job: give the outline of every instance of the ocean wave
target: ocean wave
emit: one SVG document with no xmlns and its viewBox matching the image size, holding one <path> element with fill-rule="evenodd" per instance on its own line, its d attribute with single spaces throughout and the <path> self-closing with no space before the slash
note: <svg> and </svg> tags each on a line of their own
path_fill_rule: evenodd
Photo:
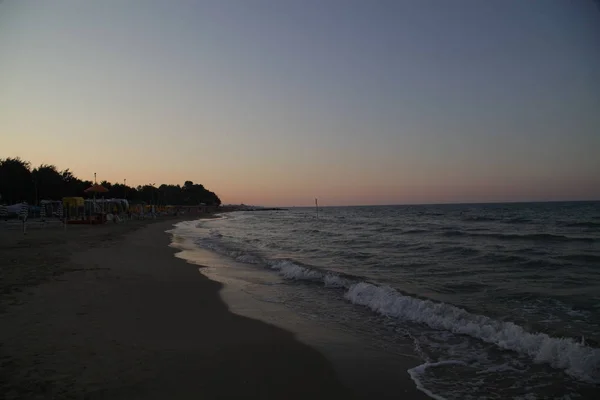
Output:
<svg viewBox="0 0 600 400">
<path fill-rule="evenodd" d="M 512 224 L 522 224 L 531 223 L 532 221 L 532 220 L 527 218 L 521 217 L 517 217 L 508 219 L 502 221 L 503 223 Z"/>
<path fill-rule="evenodd" d="M 282 260 L 280 261 L 270 261 L 266 263 L 273 269 L 279 271 L 280 275 L 287 279 L 319 281 L 323 279 L 323 275 L 321 272 L 308 268 L 299 265 L 291 261 L 287 260 Z"/>
<path fill-rule="evenodd" d="M 215 236 L 210 239 L 197 239 L 193 242 L 199 246 L 206 249 L 211 250 L 219 254 L 227 256 L 239 262 L 250 264 L 260 264 L 264 261 L 260 256 L 251 252 L 242 249 L 228 248 L 221 245 L 213 239 L 218 239 L 221 237 Z"/>
<path fill-rule="evenodd" d="M 438 228 L 443 231 L 447 231 L 458 230 L 459 228 L 457 226 L 453 225 L 444 225 L 446 226 L 442 226 Z"/>
<path fill-rule="evenodd" d="M 466 231 L 469 232 L 476 232 L 489 231 L 492 229 L 480 226 L 472 226 L 470 227 L 466 227 Z"/>
<path fill-rule="evenodd" d="M 220 238 L 224 236 L 216 229 L 210 229 L 209 232 L 209 236 L 215 238 Z"/>
<path fill-rule="evenodd" d="M 462 220 L 468 222 L 489 222 L 498 221 L 498 219 L 496 218 L 484 216 L 467 216 L 462 219 Z"/>
<path fill-rule="evenodd" d="M 459 283 L 447 283 L 443 285 L 444 289 L 462 293 L 473 293 L 482 291 L 491 287 L 487 284 L 476 282 L 468 282 L 464 281 Z"/>
<path fill-rule="evenodd" d="M 428 244 L 418 243 L 418 244 L 410 246 L 410 245 L 406 247 L 413 251 L 428 251 L 432 249 L 432 246 Z"/>
<path fill-rule="evenodd" d="M 283 278 L 293 280 L 305 280 L 322 282 L 326 287 L 337 288 L 348 288 L 354 283 L 363 277 L 358 277 L 344 276 L 328 271 L 320 270 L 313 267 L 309 267 L 301 265 L 299 263 L 289 260 L 269 260 L 265 262 L 272 269 L 277 271 Z"/>
<path fill-rule="evenodd" d="M 525 267 L 525 271 L 528 271 L 530 269 L 549 270 L 553 270 L 562 269 L 566 267 L 563 263 L 559 263 L 548 260 L 538 259 L 529 259 L 520 263 L 520 267 Z"/>
<path fill-rule="evenodd" d="M 485 316 L 472 314 L 463 309 L 444 303 L 436 303 L 429 300 L 423 300 L 403 295 L 391 288 L 377 286 L 369 283 L 361 282 L 351 286 L 344 297 L 354 304 L 365 306 L 382 315 L 424 324 L 435 329 L 443 329 L 458 334 L 464 334 L 495 345 L 502 349 L 515 351 L 530 356 L 534 362 L 547 364 L 563 370 L 570 375 L 581 380 L 600 384 L 600 349 L 588 347 L 570 338 L 555 338 L 543 333 L 531 333 L 511 322 L 501 322 Z"/>
<path fill-rule="evenodd" d="M 403 234 L 421 234 L 430 232 L 430 231 L 423 229 L 411 229 L 400 232 Z"/>
<path fill-rule="evenodd" d="M 377 285 L 362 277 L 341 274 L 336 271 L 325 270 L 302 264 L 290 259 L 266 259 L 260 253 L 256 253 L 224 243 L 220 236 L 212 235 L 194 242 L 199 245 L 242 262 L 270 267 L 285 279 L 316 282 L 333 289 L 340 289 L 340 294 L 344 291 L 344 298 L 354 304 L 366 307 L 375 312 L 384 316 L 426 325 L 432 328 L 472 337 L 506 350 L 510 350 L 527 355 L 536 362 L 548 364 L 584 381 L 600 383 L 600 349 L 587 346 L 571 338 L 556 338 L 540 332 L 528 332 L 522 327 L 512 322 L 498 321 L 486 316 L 471 313 L 461 308 L 445 303 L 440 303 L 403 294 L 392 288 Z M 516 235 L 498 235 L 504 237 L 519 238 L 528 237 L 543 238 L 560 236 L 544 234 L 530 235 Z"/>
<path fill-rule="evenodd" d="M 558 256 L 557 258 L 568 261 L 585 262 L 600 262 L 600 257 L 599 255 L 589 254 L 567 254 L 569 255 Z"/>
<path fill-rule="evenodd" d="M 381 315 L 424 324 L 435 329 L 442 329 L 453 333 L 466 335 L 493 344 L 502 349 L 515 351 L 530 356 L 534 362 L 545 363 L 562 370 L 574 377 L 587 382 L 600 383 L 600 349 L 589 347 L 571 338 L 555 338 L 543 333 L 530 333 L 520 326 L 511 322 L 498 321 L 486 316 L 471 313 L 461 308 L 448 304 L 435 302 L 404 295 L 392 288 L 380 286 L 364 281 L 362 277 L 342 276 L 333 272 L 303 265 L 291 260 L 265 260 L 263 262 L 285 279 L 323 283 L 325 287 L 347 289 L 343 297 L 355 305 L 364 306 Z M 228 253 L 240 262 L 244 255 L 234 251 Z"/>
<path fill-rule="evenodd" d="M 567 222 L 559 223 L 560 226 L 568 227 L 587 228 L 600 228 L 600 223 L 596 222 L 591 222 L 582 221 L 578 222 Z"/>
<path fill-rule="evenodd" d="M 441 212 L 418 212 L 417 215 L 420 216 L 444 216 L 445 214 Z"/>
<path fill-rule="evenodd" d="M 543 234 L 514 234 L 482 233 L 480 234 L 469 234 L 472 236 L 484 237 L 497 239 L 502 240 L 520 240 L 554 242 L 566 242 L 570 241 L 581 242 L 585 242 L 592 243 L 596 241 L 594 238 L 580 237 L 572 237 L 561 235 L 541 233 Z"/>
<path fill-rule="evenodd" d="M 512 254 L 506 254 L 498 252 L 490 252 L 483 255 L 477 259 L 483 262 L 491 263 L 496 264 L 500 263 L 504 264 L 511 263 L 509 264 L 517 263 L 521 263 L 526 262 L 530 260 L 530 258 L 518 255 Z"/>
<path fill-rule="evenodd" d="M 482 233 L 466 232 L 461 230 L 448 228 L 442 228 L 442 230 L 439 234 L 446 237 L 454 237 L 467 236 L 477 238 L 489 238 L 510 241 L 514 240 L 529 241 L 561 242 L 569 242 L 567 241 L 594 243 L 597 239 L 586 237 L 575 237 L 562 235 L 543 233 L 526 234 L 508 233 Z"/>
<path fill-rule="evenodd" d="M 458 246 L 451 246 L 449 247 L 444 247 L 437 251 L 437 253 L 442 254 L 456 254 L 466 256 L 470 256 L 479 254 L 481 252 L 478 250 L 470 247 Z"/>
<path fill-rule="evenodd" d="M 442 236 L 451 237 L 465 236 L 468 235 L 467 233 L 459 230 L 455 230 L 453 229 L 451 230 L 447 230 L 442 232 L 441 234 Z"/>
<path fill-rule="evenodd" d="M 351 286 L 352 282 L 350 279 L 343 278 L 335 274 L 333 274 L 329 273 L 324 276 L 324 281 L 325 287 L 342 288 L 347 288 Z"/>
</svg>

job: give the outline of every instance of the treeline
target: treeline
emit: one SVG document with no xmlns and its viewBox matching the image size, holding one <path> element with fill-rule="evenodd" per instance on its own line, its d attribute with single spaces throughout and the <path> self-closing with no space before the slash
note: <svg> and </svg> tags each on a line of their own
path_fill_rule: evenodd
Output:
<svg viewBox="0 0 600 400">
<path fill-rule="evenodd" d="M 60 171 L 53 165 L 44 164 L 32 169 L 30 163 L 18 158 L 12 158 L 0 159 L 0 203 L 13 204 L 26 201 L 30 204 L 37 204 L 41 200 L 59 200 L 65 197 L 90 197 L 84 191 L 92 185 L 92 181 L 79 179 L 68 169 Z M 106 198 L 127 198 L 130 202 L 167 205 L 198 205 L 202 203 L 213 206 L 222 204 L 219 198 L 214 192 L 207 190 L 202 184 L 195 184 L 191 181 L 186 181 L 183 186 L 163 184 L 159 186 L 147 185 L 132 187 L 119 183 L 113 184 L 105 180 L 99 183 L 110 191 L 100 195 Z"/>
</svg>

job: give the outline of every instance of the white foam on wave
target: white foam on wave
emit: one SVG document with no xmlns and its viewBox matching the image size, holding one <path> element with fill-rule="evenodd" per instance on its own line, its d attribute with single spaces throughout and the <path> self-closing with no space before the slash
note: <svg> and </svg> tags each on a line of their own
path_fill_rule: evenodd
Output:
<svg viewBox="0 0 600 400">
<path fill-rule="evenodd" d="M 263 260 L 259 257 L 255 255 L 242 251 L 238 250 L 228 249 L 221 246 L 213 240 L 205 240 L 201 239 L 195 241 L 196 244 L 206 249 L 208 249 L 222 255 L 228 256 L 236 261 L 249 264 L 261 264 Z"/>
<path fill-rule="evenodd" d="M 221 238 L 223 235 L 216 229 L 210 229 L 209 232 L 209 236 L 213 238 Z"/>
<path fill-rule="evenodd" d="M 512 366 L 507 363 L 503 363 L 505 364 L 496 365 L 477 371 L 476 374 L 496 373 L 501 372 L 508 372 L 508 371 L 512 372 L 521 373 L 525 372 L 524 370 L 518 369 Z"/>
<path fill-rule="evenodd" d="M 435 329 L 443 329 L 454 333 L 467 335 L 498 346 L 503 349 L 515 351 L 529 355 L 535 362 L 549 364 L 556 368 L 563 369 L 571 376 L 589 382 L 600 383 L 600 349 L 588 347 L 570 338 L 554 338 L 544 333 L 531 333 L 514 323 L 497 321 L 488 317 L 469 313 L 465 310 L 451 305 L 406 296 L 389 287 L 380 287 L 369 283 L 361 282 L 351 286 L 345 295 L 346 299 L 355 304 L 365 306 L 382 315 L 424 324 Z"/>
<path fill-rule="evenodd" d="M 286 279 L 320 281 L 324 279 L 324 275 L 317 271 L 304 267 L 298 265 L 290 261 L 286 260 L 282 260 L 280 261 L 274 261 L 270 263 L 272 269 L 277 270 L 280 275 Z"/>
<path fill-rule="evenodd" d="M 421 378 L 427 368 L 442 366 L 453 365 L 466 365 L 464 362 L 456 360 L 443 360 L 445 361 L 433 362 L 427 362 L 408 370 L 408 373 L 412 380 L 414 381 L 417 388 L 428 396 L 436 400 L 445 400 L 447 399 L 434 393 L 427 389 L 422 383 Z"/>
<path fill-rule="evenodd" d="M 352 282 L 348 279 L 343 278 L 337 275 L 332 273 L 329 273 L 324 276 L 324 281 L 325 287 L 340 288 L 349 288 L 352 284 Z"/>
<path fill-rule="evenodd" d="M 461 308 L 447 304 L 424 300 L 404 295 L 392 288 L 379 286 L 365 282 L 357 282 L 340 276 L 331 272 L 323 272 L 296 264 L 288 260 L 265 260 L 243 251 L 228 249 L 217 244 L 213 239 L 220 240 L 219 236 L 213 231 L 211 240 L 202 242 L 197 244 L 244 263 L 257 264 L 265 263 L 285 279 L 322 282 L 326 287 L 347 289 L 344 297 L 353 304 L 364 306 L 381 315 L 424 324 L 432 328 L 469 336 L 497 346 L 502 349 L 515 351 L 529 356 L 534 362 L 545 363 L 562 370 L 575 378 L 592 383 L 600 383 L 600 349 L 587 346 L 583 343 L 570 338 L 556 338 L 543 333 L 530 333 L 520 326 L 510 322 L 498 321 L 488 317 L 471 313 Z M 430 363 L 426 366 L 435 366 Z"/>
</svg>

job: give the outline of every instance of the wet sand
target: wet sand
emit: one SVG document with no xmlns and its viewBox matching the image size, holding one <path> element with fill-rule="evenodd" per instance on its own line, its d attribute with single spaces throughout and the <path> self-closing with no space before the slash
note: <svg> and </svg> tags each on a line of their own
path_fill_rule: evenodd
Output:
<svg viewBox="0 0 600 400">
<path fill-rule="evenodd" d="M 341 385 L 332 366 L 320 353 L 296 340 L 292 334 L 275 326 L 230 313 L 218 294 L 221 286 L 198 273 L 197 267 L 173 256 L 169 235 L 164 233 L 176 220 L 164 221 L 131 221 L 120 225 L 68 227 L 65 231 L 57 225 L 30 229 L 25 237 L 16 230 L 0 226 L 0 392 L 8 399 L 39 398 L 139 399 L 204 399 L 233 397 L 264 398 L 352 398 L 347 389 Z"/>
</svg>

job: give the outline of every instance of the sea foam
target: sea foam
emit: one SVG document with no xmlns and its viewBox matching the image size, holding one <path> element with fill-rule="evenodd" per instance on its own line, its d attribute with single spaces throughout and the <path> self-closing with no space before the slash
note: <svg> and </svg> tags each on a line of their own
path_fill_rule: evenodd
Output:
<svg viewBox="0 0 600 400">
<path fill-rule="evenodd" d="M 271 268 L 278 271 L 280 275 L 287 279 L 321 281 L 324 277 L 322 273 L 305 267 L 300 266 L 290 261 L 286 260 L 271 262 Z"/>
<path fill-rule="evenodd" d="M 600 349 L 588 347 L 570 338 L 555 338 L 543 333 L 531 333 L 511 322 L 501 322 L 485 316 L 472 314 L 461 308 L 443 303 L 438 303 L 404 295 L 389 287 L 381 287 L 369 283 L 361 282 L 352 285 L 346 293 L 345 298 L 355 304 L 365 306 L 382 315 L 424 324 L 435 329 L 443 329 L 454 333 L 467 335 L 488 343 L 492 343 L 505 350 L 510 350 L 529 355 L 534 362 L 549 364 L 554 367 L 562 369 L 571 376 L 586 381 L 596 383 L 600 382 Z"/>
<path fill-rule="evenodd" d="M 461 308 L 449 304 L 420 299 L 405 295 L 392 288 L 365 282 L 355 282 L 332 273 L 326 273 L 296 264 L 288 260 L 270 262 L 272 269 L 276 270 L 285 279 L 317 281 L 323 282 L 326 287 L 341 288 L 347 289 L 343 297 L 354 304 L 364 306 L 381 315 L 423 324 L 435 329 L 442 329 L 457 334 L 466 335 L 495 345 L 504 350 L 509 350 L 528 355 L 535 363 L 545 363 L 559 369 L 580 380 L 595 383 L 600 383 L 600 349 L 589 347 L 571 338 L 556 338 L 543 333 L 530 333 L 520 326 L 511 322 L 498 321 L 486 316 L 473 314 Z"/>
<path fill-rule="evenodd" d="M 290 260 L 265 260 L 255 255 L 239 250 L 225 248 L 212 241 L 204 241 L 196 243 L 239 261 L 252 264 L 267 265 L 285 279 L 294 280 L 303 280 L 322 283 L 327 287 L 345 290 L 344 298 L 353 304 L 364 306 L 381 315 L 401 320 L 424 324 L 435 329 L 445 330 L 455 334 L 466 335 L 493 344 L 502 349 L 514 351 L 529 356 L 534 362 L 549 364 L 582 381 L 600 383 L 600 349 L 588 346 L 571 338 L 557 338 L 541 332 L 533 333 L 514 323 L 495 320 L 489 317 L 471 313 L 461 308 L 449 304 L 416 298 L 403 294 L 392 288 L 363 281 L 357 276 L 356 279 L 344 277 L 332 272 L 300 265 Z M 212 239 L 219 238 L 218 232 L 211 232 Z"/>
<path fill-rule="evenodd" d="M 425 372 L 427 368 L 442 366 L 453 365 L 465 365 L 465 363 L 461 361 L 453 360 L 444 360 L 446 361 L 434 362 L 435 363 L 429 362 L 425 363 L 408 370 L 408 372 L 411 378 L 415 383 L 417 389 L 423 392 L 430 397 L 436 400 L 447 400 L 445 398 L 432 392 L 425 387 L 422 382 L 421 377 Z"/>
</svg>

